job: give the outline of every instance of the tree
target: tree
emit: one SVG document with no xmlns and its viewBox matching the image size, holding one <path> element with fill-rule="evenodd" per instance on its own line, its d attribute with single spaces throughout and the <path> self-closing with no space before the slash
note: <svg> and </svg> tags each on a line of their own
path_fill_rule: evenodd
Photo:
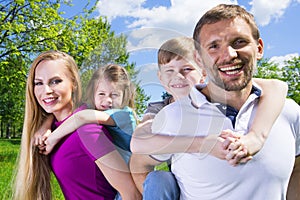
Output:
<svg viewBox="0 0 300 200">
<path fill-rule="evenodd" d="M 269 61 L 270 60 L 266 59 L 259 61 L 258 65 L 258 69 L 257 73 L 254 77 L 265 78 L 270 78 L 279 79 L 286 82 L 288 84 L 289 88 L 288 93 L 288 97 L 293 99 L 294 100 L 299 104 L 300 104 L 300 88 L 299 84 L 300 80 L 300 55 L 299 57 L 295 57 L 289 60 L 285 61 L 283 66 L 279 66 L 279 64 L 273 62 L 269 62 Z"/>
<path fill-rule="evenodd" d="M 64 18 L 63 13 L 59 11 L 61 4 L 66 4 L 71 6 L 71 0 L 0 0 L 0 29 L 1 33 L 0 38 L 0 120 L 6 127 L 1 127 L 1 135 L 4 130 L 20 130 L 23 120 L 24 94 L 26 79 L 26 75 L 33 58 L 41 52 L 52 49 L 64 51 L 74 57 L 79 67 L 92 56 L 99 58 L 99 63 L 114 62 L 124 65 L 130 72 L 130 74 L 135 74 L 134 64 L 128 62 L 128 54 L 126 51 L 126 38 L 123 36 L 117 36 L 111 31 L 109 23 L 103 18 L 92 18 L 91 15 L 95 9 L 95 5 L 88 9 L 90 2 L 87 1 L 82 13 L 69 18 Z M 148 100 L 142 90 L 140 90 L 141 97 L 137 103 L 140 104 Z M 95 51 L 99 54 L 94 55 Z"/>
</svg>

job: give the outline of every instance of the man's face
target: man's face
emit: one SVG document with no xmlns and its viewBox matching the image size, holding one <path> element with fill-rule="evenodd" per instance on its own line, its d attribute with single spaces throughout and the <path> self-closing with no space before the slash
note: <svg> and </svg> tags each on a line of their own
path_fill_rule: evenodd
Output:
<svg viewBox="0 0 300 200">
<path fill-rule="evenodd" d="M 242 18 L 236 18 L 235 19 L 223 20 L 213 24 L 207 24 L 202 27 L 200 34 L 200 58 L 205 69 L 210 83 L 214 84 L 228 91 L 237 91 L 246 87 L 252 78 L 253 72 L 255 69 L 257 60 L 261 58 L 263 53 L 263 43 L 261 39 L 257 41 L 252 37 L 251 28 Z"/>
<path fill-rule="evenodd" d="M 189 62 L 183 59 L 173 59 L 168 63 L 160 66 L 160 71 L 159 69 L 158 76 L 159 78 L 161 83 L 167 91 L 169 93 L 176 99 L 178 99 L 188 95 L 192 87 L 196 84 L 200 83 L 201 77 L 202 79 L 202 74 Z"/>
</svg>

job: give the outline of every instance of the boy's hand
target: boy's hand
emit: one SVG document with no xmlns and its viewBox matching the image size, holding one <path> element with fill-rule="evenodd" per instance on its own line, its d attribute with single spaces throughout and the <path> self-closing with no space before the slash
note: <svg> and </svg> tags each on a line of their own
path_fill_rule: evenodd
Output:
<svg viewBox="0 0 300 200">
<path fill-rule="evenodd" d="M 246 137 L 242 135 L 242 134 L 234 132 L 231 130 L 225 130 L 221 132 L 220 137 L 224 138 L 223 147 L 227 152 L 225 159 L 233 166 L 237 166 L 235 165 L 245 163 L 252 159 L 252 156 L 250 156 L 247 148 L 244 143 L 244 140 L 240 139 Z"/>
</svg>

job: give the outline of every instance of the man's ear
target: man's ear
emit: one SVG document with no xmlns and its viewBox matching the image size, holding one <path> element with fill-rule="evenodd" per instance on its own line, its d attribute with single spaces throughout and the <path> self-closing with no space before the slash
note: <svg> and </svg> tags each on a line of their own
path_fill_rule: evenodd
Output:
<svg viewBox="0 0 300 200">
<path fill-rule="evenodd" d="M 258 60 L 262 59 L 264 51 L 264 47 L 263 40 L 260 38 L 258 39 L 257 52 L 258 50 L 257 54 L 257 58 Z"/>
<path fill-rule="evenodd" d="M 202 69 L 203 67 L 203 63 L 198 51 L 196 49 L 194 52 L 194 59 L 197 65 Z"/>
</svg>

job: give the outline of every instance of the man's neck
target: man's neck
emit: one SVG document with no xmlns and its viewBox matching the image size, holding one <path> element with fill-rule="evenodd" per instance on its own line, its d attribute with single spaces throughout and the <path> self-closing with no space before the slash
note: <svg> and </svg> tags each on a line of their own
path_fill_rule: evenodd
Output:
<svg viewBox="0 0 300 200">
<path fill-rule="evenodd" d="M 216 103 L 220 103 L 231 106 L 232 107 L 238 110 L 239 110 L 246 101 L 248 98 L 251 92 L 252 86 L 252 82 L 250 82 L 244 89 L 237 91 L 226 91 L 223 89 L 213 84 L 208 83 L 207 87 L 203 88 L 201 91 L 206 97 L 210 102 Z"/>
</svg>

